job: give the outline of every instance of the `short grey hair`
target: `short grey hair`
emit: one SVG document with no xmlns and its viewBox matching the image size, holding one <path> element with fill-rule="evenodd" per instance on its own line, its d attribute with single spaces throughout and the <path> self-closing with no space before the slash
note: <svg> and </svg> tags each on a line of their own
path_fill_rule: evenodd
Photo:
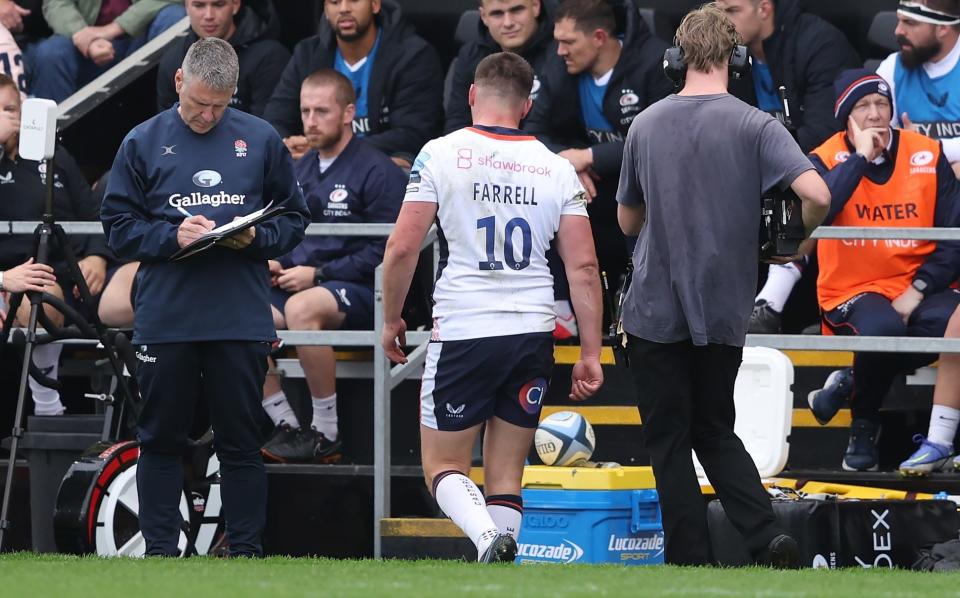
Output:
<svg viewBox="0 0 960 598">
<path fill-rule="evenodd" d="M 208 37 L 197 41 L 190 46 L 184 58 L 181 68 L 183 72 L 184 81 L 198 79 L 211 88 L 220 91 L 232 91 L 236 89 L 239 73 L 239 66 L 237 54 L 229 43 L 221 39 L 213 37 Z"/>
</svg>

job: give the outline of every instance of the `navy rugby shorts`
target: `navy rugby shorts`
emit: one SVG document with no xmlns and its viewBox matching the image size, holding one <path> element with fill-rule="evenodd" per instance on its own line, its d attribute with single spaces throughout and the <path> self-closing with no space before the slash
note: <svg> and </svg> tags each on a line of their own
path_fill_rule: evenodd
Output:
<svg viewBox="0 0 960 598">
<path fill-rule="evenodd" d="M 337 302 L 339 311 L 345 314 L 345 320 L 340 329 L 345 330 L 365 330 L 372 329 L 374 324 L 374 294 L 372 288 L 364 285 L 351 282 L 337 281 L 324 281 L 319 286 L 327 289 L 332 293 Z M 282 314 L 286 303 L 293 294 L 277 287 L 271 287 L 270 303 Z"/>
<path fill-rule="evenodd" d="M 554 341 L 551 333 L 529 333 L 525 334 L 451 341 L 431 342 L 428 347 L 420 395 L 421 410 L 420 417 L 421 424 L 430 428 L 445 431 L 456 431 L 470 428 L 495 416 L 514 425 L 532 429 L 538 425 L 542 402 L 546 395 L 554 363 Z"/>
</svg>

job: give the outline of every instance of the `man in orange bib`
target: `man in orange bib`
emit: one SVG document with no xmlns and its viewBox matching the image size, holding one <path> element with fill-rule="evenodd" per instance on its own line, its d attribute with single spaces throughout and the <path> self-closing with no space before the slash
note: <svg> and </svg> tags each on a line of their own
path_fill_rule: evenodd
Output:
<svg viewBox="0 0 960 598">
<path fill-rule="evenodd" d="M 960 226 L 960 190 L 939 142 L 911 131 L 890 129 L 891 105 L 889 84 L 865 68 L 842 72 L 836 83 L 836 117 L 847 127 L 812 152 L 811 159 L 831 189 L 833 199 L 825 225 L 867 227 L 907 227 Z M 819 275 L 817 289 L 825 333 L 879 336 L 943 336 L 948 320 L 960 302 L 960 292 L 949 288 L 960 270 L 960 243 L 901 240 L 856 240 L 821 240 L 818 244 Z M 824 389 L 810 393 L 809 404 L 819 423 L 826 424 L 849 399 L 852 413 L 851 437 L 842 464 L 848 471 L 872 471 L 878 468 L 879 407 L 896 375 L 932 363 L 936 354 L 868 353 L 855 353 L 853 369 L 832 373 Z"/>
</svg>

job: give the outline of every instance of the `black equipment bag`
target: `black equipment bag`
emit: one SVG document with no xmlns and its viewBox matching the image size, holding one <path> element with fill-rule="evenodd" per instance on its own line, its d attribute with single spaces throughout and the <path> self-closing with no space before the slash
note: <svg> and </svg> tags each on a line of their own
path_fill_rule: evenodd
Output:
<svg viewBox="0 0 960 598">
<path fill-rule="evenodd" d="M 921 550 L 934 544 L 956 539 L 960 525 L 956 504 L 948 500 L 800 500 L 773 500 L 772 506 L 783 531 L 798 540 L 802 566 L 817 568 L 863 567 L 910 568 L 917 560 Z M 719 500 L 714 500 L 707 506 L 713 555 L 718 565 L 731 566 L 751 565 L 752 561 L 741 536 L 727 519 Z"/>
</svg>

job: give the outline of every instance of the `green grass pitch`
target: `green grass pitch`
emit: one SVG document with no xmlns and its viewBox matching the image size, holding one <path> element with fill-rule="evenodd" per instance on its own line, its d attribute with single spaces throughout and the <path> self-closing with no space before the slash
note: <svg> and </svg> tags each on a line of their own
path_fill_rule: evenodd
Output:
<svg viewBox="0 0 960 598">
<path fill-rule="evenodd" d="M 462 596 L 512 597 L 519 596 L 575 597 L 622 596 L 688 596 L 703 598 L 718 596 L 799 597 L 868 597 L 893 596 L 899 598 L 960 596 L 960 575 L 889 570 L 826 570 L 782 571 L 751 569 L 597 566 L 584 565 L 492 566 L 446 561 L 358 561 L 300 558 L 269 558 L 261 560 L 236 560 L 208 558 L 131 560 L 18 553 L 0 556 L 0 596 L 39 597 L 173 597 L 246 596 L 261 598 L 277 596 L 300 596 L 393 598 L 403 596 L 458 598 Z"/>
</svg>

